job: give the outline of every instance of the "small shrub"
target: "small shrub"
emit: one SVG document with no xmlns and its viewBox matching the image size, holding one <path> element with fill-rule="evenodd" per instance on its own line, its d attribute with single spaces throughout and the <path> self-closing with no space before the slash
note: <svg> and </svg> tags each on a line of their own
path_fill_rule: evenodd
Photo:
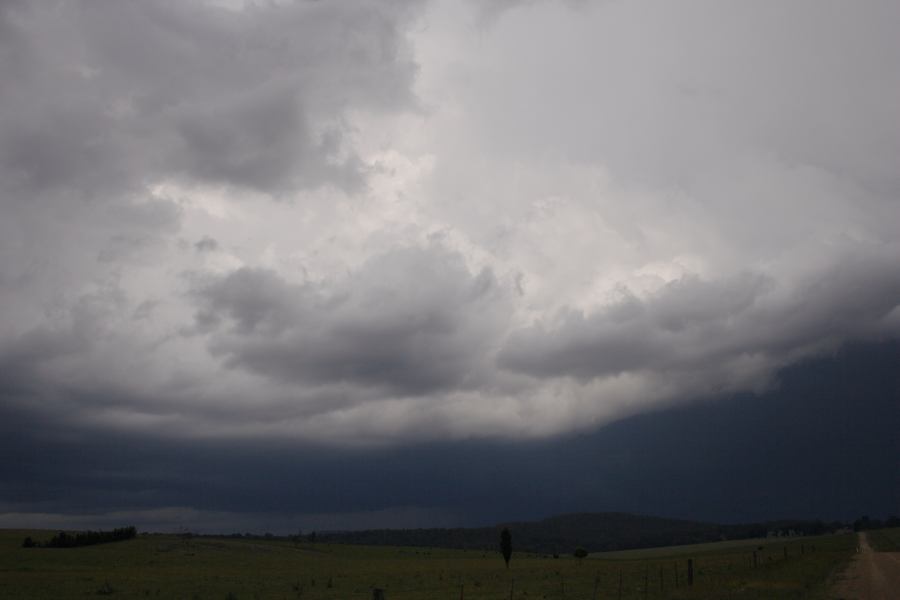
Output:
<svg viewBox="0 0 900 600">
<path fill-rule="evenodd" d="M 114 589 L 110 585 L 107 580 L 96 592 L 97 595 L 110 595 L 114 593 Z"/>
</svg>

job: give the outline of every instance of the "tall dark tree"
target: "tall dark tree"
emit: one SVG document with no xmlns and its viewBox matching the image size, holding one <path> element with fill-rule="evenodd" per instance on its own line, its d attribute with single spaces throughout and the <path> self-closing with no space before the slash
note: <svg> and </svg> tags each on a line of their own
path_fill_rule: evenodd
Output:
<svg viewBox="0 0 900 600">
<path fill-rule="evenodd" d="M 501 533 L 500 548 L 506 564 L 507 570 L 509 567 L 509 563 L 512 552 L 511 535 L 507 527 Z"/>
</svg>

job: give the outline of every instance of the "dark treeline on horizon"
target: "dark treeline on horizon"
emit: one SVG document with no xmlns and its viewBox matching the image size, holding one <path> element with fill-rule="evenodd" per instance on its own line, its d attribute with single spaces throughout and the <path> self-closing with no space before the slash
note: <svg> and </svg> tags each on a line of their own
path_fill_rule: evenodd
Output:
<svg viewBox="0 0 900 600">
<path fill-rule="evenodd" d="M 773 536 L 801 536 L 821 535 L 843 530 L 878 529 L 884 527 L 900 527 L 900 518 L 893 516 L 880 520 L 864 516 L 852 522 L 812 520 L 782 520 L 742 524 L 720 524 L 642 516 L 623 513 L 584 513 L 557 516 L 534 522 L 512 522 L 477 528 L 374 529 L 354 531 L 335 531 L 279 536 L 272 534 L 231 533 L 229 537 L 290 540 L 295 543 L 325 543 L 446 548 L 477 550 L 492 550 L 496 549 L 498 532 L 507 526 L 516 536 L 516 548 L 521 551 L 549 554 L 568 553 L 579 547 L 596 552 L 670 546 Z"/>
<path fill-rule="evenodd" d="M 729 540 L 760 538 L 771 536 L 807 536 L 828 534 L 843 530 L 864 531 L 900 527 L 900 517 L 892 515 L 882 520 L 865 515 L 851 522 L 812 520 L 782 520 L 742 524 L 719 524 L 618 513 L 582 513 L 557 516 L 535 522 L 513 522 L 475 528 L 372 529 L 355 531 L 300 532 L 290 535 L 243 533 L 219 534 L 181 533 L 182 537 L 224 537 L 290 541 L 296 544 L 321 542 L 326 543 L 487 550 L 495 550 L 498 532 L 505 527 L 516 533 L 516 548 L 521 551 L 549 554 L 568 553 L 576 548 L 584 548 L 589 552 L 599 552 L 693 544 Z M 22 546 L 28 548 L 71 548 L 134 539 L 138 534 L 134 525 L 106 531 L 59 532 L 45 543 L 26 537 Z"/>
<path fill-rule="evenodd" d="M 26 537 L 23 543 L 23 547 L 64 548 L 78 547 L 120 541 L 131 539 L 137 537 L 137 529 L 133 526 L 129 526 L 106 531 L 87 531 L 72 533 L 60 531 L 47 542 L 36 542 L 30 537 Z"/>
<path fill-rule="evenodd" d="M 878 519 L 871 519 L 867 514 L 853 521 L 852 527 L 854 531 L 861 531 L 876 530 L 886 528 L 895 528 L 900 527 L 900 517 L 896 516 L 890 516 L 883 521 Z"/>
<path fill-rule="evenodd" d="M 507 526 L 515 536 L 517 548 L 522 551 L 549 554 L 567 554 L 582 546 L 589 552 L 598 552 L 702 543 L 733 539 L 758 538 L 773 534 L 786 535 L 819 535 L 847 527 L 844 523 L 827 523 L 820 521 L 787 520 L 758 523 L 727 525 L 614 513 L 564 515 L 534 522 L 505 523 L 493 527 L 445 529 L 374 530 L 351 532 L 319 533 L 319 539 L 327 542 L 370 545 L 425 546 L 480 550 L 491 550 L 496 547 L 498 531 Z"/>
</svg>

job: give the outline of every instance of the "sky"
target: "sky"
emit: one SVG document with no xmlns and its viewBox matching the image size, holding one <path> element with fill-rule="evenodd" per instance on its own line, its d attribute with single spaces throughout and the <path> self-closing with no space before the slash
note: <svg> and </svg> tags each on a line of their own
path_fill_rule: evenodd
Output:
<svg viewBox="0 0 900 600">
<path fill-rule="evenodd" d="M 3 435 L 0 526 L 119 526 L 123 520 L 149 528 L 229 531 L 477 524 L 577 510 L 614 510 L 728 521 L 796 516 L 839 518 L 900 511 L 897 465 L 900 385 L 900 68 L 897 2 L 596 0 L 144 1 L 0 1 L 0 410 Z M 510 502 L 497 506 L 498 486 Z"/>
</svg>

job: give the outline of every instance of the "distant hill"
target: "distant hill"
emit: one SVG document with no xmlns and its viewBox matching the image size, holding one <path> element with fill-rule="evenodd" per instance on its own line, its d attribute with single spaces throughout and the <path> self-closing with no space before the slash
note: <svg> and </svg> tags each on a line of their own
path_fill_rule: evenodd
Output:
<svg viewBox="0 0 900 600">
<path fill-rule="evenodd" d="M 583 547 L 590 552 L 608 551 L 699 543 L 731 539 L 763 537 L 770 531 L 793 531 L 798 533 L 815 534 L 824 533 L 828 527 L 820 521 L 785 521 L 751 524 L 727 525 L 617 513 L 581 513 L 556 516 L 539 521 L 502 523 L 492 527 L 471 528 L 387 529 L 319 534 L 318 539 L 334 543 L 455 548 L 460 549 L 495 550 L 499 542 L 499 531 L 507 526 L 513 534 L 513 545 L 516 550 L 548 554 L 553 553 L 570 554 L 578 547 Z"/>
</svg>

